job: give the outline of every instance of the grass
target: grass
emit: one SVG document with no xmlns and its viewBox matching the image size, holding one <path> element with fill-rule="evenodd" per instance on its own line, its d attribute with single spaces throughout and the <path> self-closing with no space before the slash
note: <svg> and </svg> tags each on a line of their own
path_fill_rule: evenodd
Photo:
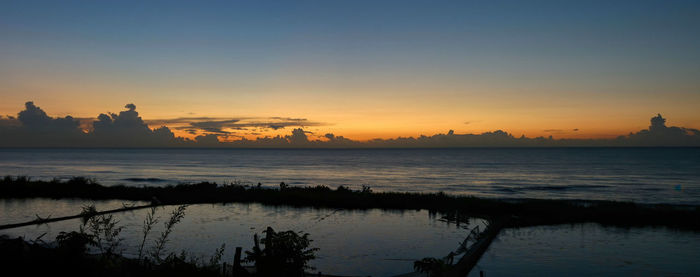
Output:
<svg viewBox="0 0 700 277">
<path fill-rule="evenodd" d="M 470 217 L 499 218 L 509 218 L 507 227 L 517 227 L 550 224 L 592 222 L 623 227 L 642 226 L 665 226 L 685 229 L 700 230 L 700 206 L 688 205 L 642 204 L 627 202 L 583 200 L 552 200 L 530 199 L 506 200 L 449 195 L 442 193 L 420 193 L 374 192 L 368 187 L 356 191 L 343 187 L 334 189 L 324 186 L 302 187 L 290 187 L 283 183 L 279 189 L 273 189 L 237 184 L 219 184 L 207 182 L 160 187 L 103 186 L 90 179 L 79 177 L 64 181 L 55 180 L 49 181 L 34 180 L 24 177 L 7 177 L 0 179 L 0 198 L 79 198 L 97 200 L 115 199 L 140 201 L 152 201 L 164 204 L 229 203 L 234 202 L 297 206 L 341 209 L 426 209 L 444 214 Z"/>
<path fill-rule="evenodd" d="M 78 231 L 60 232 L 54 243 L 48 244 L 39 239 L 27 242 L 23 238 L 11 239 L 5 236 L 0 236 L 0 266 L 7 272 L 19 272 L 28 276 L 48 276 L 52 275 L 65 276 L 228 276 L 226 263 L 221 264 L 226 244 L 221 245 L 207 261 L 189 254 L 184 249 L 179 255 L 172 252 L 167 253 L 165 246 L 173 229 L 185 215 L 186 205 L 180 205 L 171 212 L 168 220 L 164 221 L 164 228 L 154 241 L 148 256 L 143 255 L 144 246 L 154 224 L 158 223 L 154 207 L 144 220 L 142 241 L 138 247 L 138 258 L 129 258 L 122 255 L 124 248 L 121 244 L 123 240 L 120 234 L 124 227 L 111 215 L 99 213 L 94 206 L 83 207 L 83 220 Z M 311 248 L 308 233 L 290 231 L 276 232 L 268 226 L 263 240 L 259 241 L 257 233 L 254 237 L 254 247 L 247 254 L 245 261 L 254 264 L 257 272 L 254 276 L 265 277 L 289 277 L 306 276 L 305 269 L 314 269 L 307 264 L 315 258 L 314 252 L 319 248 Z M 231 268 L 239 276 L 249 276 L 248 271 L 238 264 Z"/>
<path fill-rule="evenodd" d="M 0 266 L 7 272 L 19 272 L 27 276 L 214 276 L 220 276 L 221 268 L 220 263 L 224 248 L 223 244 L 207 262 L 197 259 L 183 251 L 180 255 L 172 253 L 168 254 L 163 258 L 161 254 L 164 250 L 164 246 L 171 231 L 184 215 L 185 206 L 181 206 L 172 212 L 170 219 L 166 222 L 164 230 L 154 243 L 150 258 L 142 256 L 143 242 L 140 246 L 138 259 L 122 257 L 122 248 L 120 244 L 123 239 L 120 235 L 123 228 L 111 215 L 99 214 L 93 206 L 83 207 L 84 219 L 81 223 L 79 231 L 61 232 L 56 238 L 56 242 L 54 246 L 36 240 L 27 242 L 23 238 L 11 239 L 0 235 Z M 144 242 L 148 236 L 151 226 L 157 222 L 148 220 L 144 221 Z"/>
</svg>

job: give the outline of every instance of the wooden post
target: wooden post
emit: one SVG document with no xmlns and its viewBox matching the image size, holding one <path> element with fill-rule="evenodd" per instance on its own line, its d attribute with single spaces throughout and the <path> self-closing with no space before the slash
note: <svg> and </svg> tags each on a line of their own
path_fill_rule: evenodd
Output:
<svg viewBox="0 0 700 277">
<path fill-rule="evenodd" d="M 223 276 L 227 276 L 226 271 L 227 264 L 228 263 L 224 262 L 222 268 L 222 274 Z"/>
<path fill-rule="evenodd" d="M 241 255 L 242 247 L 236 247 L 236 249 L 234 259 L 234 269 L 240 267 L 241 267 Z"/>
<path fill-rule="evenodd" d="M 268 226 L 266 230 L 265 245 L 265 252 L 268 257 L 273 248 L 272 238 L 274 233 L 274 230 L 270 227 Z"/>
<path fill-rule="evenodd" d="M 480 270 L 480 277 L 483 277 L 484 275 L 483 271 Z"/>
<path fill-rule="evenodd" d="M 259 241 L 258 234 L 256 234 L 258 233 L 254 234 L 254 244 L 256 249 L 260 250 Z"/>
</svg>

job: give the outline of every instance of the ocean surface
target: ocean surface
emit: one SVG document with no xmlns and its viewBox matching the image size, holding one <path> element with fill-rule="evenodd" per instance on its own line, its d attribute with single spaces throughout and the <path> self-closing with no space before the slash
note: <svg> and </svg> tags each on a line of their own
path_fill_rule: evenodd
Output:
<svg viewBox="0 0 700 277">
<path fill-rule="evenodd" d="M 700 204 L 700 148 L 470 148 L 466 149 L 348 149 L 344 150 L 216 149 L 0 149 L 0 175 L 27 176 L 37 179 L 69 178 L 75 176 L 90 177 L 105 185 L 159 186 L 203 181 L 236 182 L 276 187 L 281 181 L 293 186 L 324 185 L 335 187 L 342 185 L 357 189 L 367 184 L 375 191 L 432 192 L 499 198 L 584 199 L 631 201 L 645 203 Z"/>
</svg>

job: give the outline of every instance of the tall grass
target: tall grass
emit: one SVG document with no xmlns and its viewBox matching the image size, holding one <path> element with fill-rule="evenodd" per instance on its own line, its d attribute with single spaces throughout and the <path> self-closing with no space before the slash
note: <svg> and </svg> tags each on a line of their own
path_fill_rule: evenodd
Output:
<svg viewBox="0 0 700 277">
<path fill-rule="evenodd" d="M 143 231 L 143 235 L 142 240 L 139 247 L 138 254 L 138 260 L 141 260 L 143 257 L 143 252 L 146 241 L 148 236 L 154 225 L 158 222 L 158 218 L 154 216 L 156 212 L 156 207 L 151 207 L 150 212 L 146 215 L 146 219 L 144 220 Z"/>
<path fill-rule="evenodd" d="M 96 215 L 97 211 L 94 205 L 83 207 L 83 223 L 80 227 L 80 232 L 86 234 L 92 245 L 98 248 L 103 256 L 110 256 L 115 255 L 123 239 L 119 236 L 124 227 L 118 225 L 119 221 L 114 218 L 111 214 L 106 214 Z"/>
<path fill-rule="evenodd" d="M 187 205 L 180 205 L 178 208 L 172 211 L 169 220 L 165 222 L 165 227 L 160 236 L 156 239 L 155 244 L 151 252 L 153 259 L 157 261 L 162 261 L 161 254 L 165 246 L 169 239 L 168 238 L 172 231 L 174 226 L 181 221 L 184 216 Z"/>
</svg>

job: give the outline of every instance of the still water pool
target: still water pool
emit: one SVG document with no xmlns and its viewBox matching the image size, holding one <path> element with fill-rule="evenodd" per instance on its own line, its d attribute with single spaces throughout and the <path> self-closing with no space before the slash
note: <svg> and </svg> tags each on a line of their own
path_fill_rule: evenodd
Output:
<svg viewBox="0 0 700 277">
<path fill-rule="evenodd" d="M 470 220 L 470 224 L 457 225 L 443 221 L 426 210 L 397 211 L 376 209 L 361 211 L 266 206 L 258 204 L 200 204 L 188 206 L 183 221 L 175 226 L 167 250 L 178 253 L 183 249 L 190 253 L 208 259 L 223 242 L 227 245 L 224 254 L 225 261 L 232 262 L 236 245 L 246 250 L 253 248 L 253 234 L 260 234 L 269 225 L 277 231 L 291 230 L 308 232 L 313 241 L 311 246 L 321 248 L 312 264 L 317 270 L 325 273 L 361 276 L 388 276 L 411 272 L 413 268 L 413 261 L 426 257 L 442 257 L 455 250 L 468 234 L 467 228 L 483 224 L 481 219 Z M 30 221 L 38 215 L 43 218 L 78 214 L 83 206 L 94 202 L 79 200 L 63 200 L 34 199 L 30 200 L 0 200 L 0 224 Z M 141 239 L 143 222 L 149 210 L 145 209 L 131 212 L 118 213 L 114 215 L 125 228 L 122 233 L 124 255 L 136 256 Z M 45 234 L 42 239 L 50 242 L 61 231 L 77 230 L 82 223 L 77 219 L 36 226 L 31 226 L 0 231 L 12 237 L 21 236 L 31 240 Z M 161 220 L 151 234 L 149 241 L 151 245 L 161 230 L 170 213 L 177 206 L 166 206 L 156 211 Z M 94 203 L 99 211 L 123 207 L 121 201 L 100 201 Z M 129 204 L 146 204 L 131 201 Z"/>
<path fill-rule="evenodd" d="M 469 277 L 479 277 L 479 271 L 483 271 L 485 276 L 700 276 L 700 233 L 679 231 L 665 228 L 627 228 L 605 227 L 598 224 L 577 224 L 573 225 L 540 226 L 503 230 L 482 257 Z"/>
<path fill-rule="evenodd" d="M 201 204 L 188 206 L 184 219 L 174 228 L 167 250 L 178 253 L 183 250 L 207 260 L 222 243 L 226 244 L 224 261 L 232 262 L 235 246 L 241 246 L 245 250 L 252 248 L 254 233 L 260 234 L 268 225 L 278 231 L 291 230 L 309 232 L 313 247 L 321 248 L 312 264 L 323 273 L 362 276 L 391 276 L 413 271 L 413 261 L 426 257 L 443 257 L 455 249 L 466 237 L 470 228 L 477 226 L 484 227 L 482 219 L 470 219 L 468 224 L 457 225 L 447 222 L 425 210 L 396 211 L 376 209 L 361 211 L 266 206 L 258 204 Z M 481 269 L 488 276 L 700 276 L 700 233 L 680 231 L 663 228 L 621 228 L 607 227 L 596 224 L 577 224 L 571 225 L 541 226 L 502 230 L 469 276 L 476 277 Z M 27 200 L 0 200 L 0 224 L 22 222 L 49 216 L 54 217 L 77 214 L 83 205 L 94 203 L 99 211 L 122 207 L 123 201 L 102 201 L 31 199 Z M 148 209 L 114 214 L 123 227 L 123 255 L 135 256 L 142 235 L 141 231 Z M 49 242 L 61 231 L 78 230 L 80 220 L 69 220 L 42 225 L 5 230 L 0 232 L 13 237 L 22 236 L 31 240 L 43 235 L 42 240 Z M 152 245 L 169 214 L 177 206 L 166 206 L 157 210 L 160 221 L 149 237 L 147 248 Z M 140 201 L 127 204 L 146 204 Z"/>
</svg>

